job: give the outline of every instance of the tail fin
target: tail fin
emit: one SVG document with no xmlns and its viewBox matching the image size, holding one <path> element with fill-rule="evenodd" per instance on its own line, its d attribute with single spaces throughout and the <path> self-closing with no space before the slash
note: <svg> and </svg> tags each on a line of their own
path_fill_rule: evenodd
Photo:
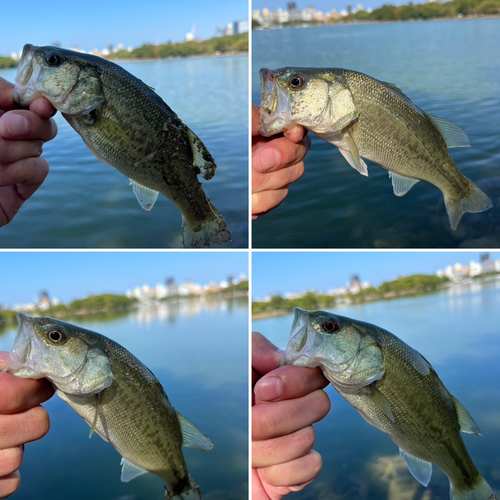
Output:
<svg viewBox="0 0 500 500">
<path fill-rule="evenodd" d="M 200 488 L 190 476 L 189 479 L 189 487 L 180 493 L 169 493 L 167 489 L 165 489 L 165 500 L 202 500 L 202 496 Z"/>
<path fill-rule="evenodd" d="M 450 482 L 450 500 L 499 500 L 497 496 L 490 487 L 484 478 L 480 473 L 478 484 L 467 491 L 458 492 Z"/>
<path fill-rule="evenodd" d="M 467 178 L 470 188 L 470 193 L 465 197 L 459 200 L 452 200 L 444 196 L 444 200 L 450 223 L 452 229 L 455 230 L 463 214 L 467 212 L 479 212 L 487 210 L 493 206 L 490 198 L 471 181 Z"/>
<path fill-rule="evenodd" d="M 231 239 L 231 234 L 225 221 L 214 206 L 209 202 L 213 213 L 211 217 L 206 219 L 201 225 L 201 229 L 195 228 L 185 219 L 183 217 L 182 228 L 183 246 L 188 247 L 197 248 L 208 247 L 212 245 L 225 243 Z"/>
</svg>

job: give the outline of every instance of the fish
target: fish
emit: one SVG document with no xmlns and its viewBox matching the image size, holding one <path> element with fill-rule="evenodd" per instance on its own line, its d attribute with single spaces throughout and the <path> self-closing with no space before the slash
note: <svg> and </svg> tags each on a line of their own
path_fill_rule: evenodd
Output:
<svg viewBox="0 0 500 500">
<path fill-rule="evenodd" d="M 100 160 L 128 177 L 139 204 L 147 211 L 151 210 L 160 192 L 174 203 L 182 215 L 182 238 L 184 247 L 203 247 L 230 241 L 230 234 L 225 221 L 206 195 L 197 175 L 208 181 L 213 177 L 217 166 L 212 156 L 198 136 L 185 125 L 177 115 L 152 88 L 115 63 L 97 56 L 49 46 L 40 47 L 25 44 L 15 80 L 14 99 L 19 105 L 25 107 L 42 95 L 59 111 L 69 124 L 82 138 L 88 149 Z"/>
<path fill-rule="evenodd" d="M 160 383 L 151 371 L 136 357 L 116 342 L 98 333 L 50 317 L 30 317 L 22 313 L 17 313 L 18 328 L 9 360 L 3 371 L 21 378 L 46 378 L 52 383 L 58 396 L 91 426 L 90 437 L 96 432 L 103 440 L 110 442 L 122 457 L 121 481 L 127 482 L 147 472 L 155 474 L 164 482 L 166 492 L 165 500 L 202 500 L 200 488 L 189 475 L 181 448 L 183 446 L 209 451 L 213 448 L 211 441 L 189 420 L 174 409 Z"/>
<path fill-rule="evenodd" d="M 450 482 L 450 499 L 455 500 L 498 500 L 497 496 L 474 465 L 459 432 L 481 435 L 478 427 L 464 406 L 450 394 L 430 364 L 422 355 L 391 333 L 374 325 L 324 311 L 306 311 L 295 307 L 294 318 L 288 343 L 280 365 L 318 367 L 341 396 L 356 409 L 367 422 L 385 433 L 397 445 L 411 474 L 424 486 L 428 486 L 432 473 L 432 463 L 438 465 L 446 474 Z"/>
<path fill-rule="evenodd" d="M 463 130 L 448 120 L 434 116 L 420 109 L 395 85 L 381 81 L 359 72 L 337 68 L 302 68 L 286 67 L 278 70 L 260 69 L 261 98 L 259 132 L 266 138 L 300 124 L 325 141 L 337 147 L 348 163 L 362 175 L 368 176 L 368 168 L 363 158 L 373 161 L 388 170 L 395 196 L 403 196 L 421 179 L 439 188 L 442 192 L 451 228 L 455 231 L 464 213 L 484 211 L 492 207 L 491 199 L 471 181 L 462 174 L 448 154 L 447 148 L 460 147 L 471 147 L 468 138 Z"/>
</svg>

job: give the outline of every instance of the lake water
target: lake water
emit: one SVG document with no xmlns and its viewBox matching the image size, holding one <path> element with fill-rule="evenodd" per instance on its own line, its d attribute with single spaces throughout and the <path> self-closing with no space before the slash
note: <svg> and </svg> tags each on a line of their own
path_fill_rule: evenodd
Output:
<svg viewBox="0 0 500 500">
<path fill-rule="evenodd" d="M 257 248 L 274 247 L 311 248 L 398 247 L 498 247 L 500 242 L 500 19 L 333 26 L 253 32 L 252 102 L 258 104 L 260 99 L 259 69 L 263 67 L 274 69 L 286 66 L 337 67 L 360 71 L 381 80 L 396 84 L 413 102 L 426 111 L 452 121 L 466 131 L 472 147 L 449 149 L 450 155 L 461 171 L 481 188 L 492 200 L 494 208 L 478 214 L 465 214 L 456 231 L 450 229 L 441 191 L 430 183 L 420 182 L 401 198 L 394 195 L 387 171 L 373 163 L 367 162 L 370 177 L 363 177 L 349 165 L 337 149 L 312 135 L 312 147 L 306 158 L 306 172 L 298 182 L 290 186 L 290 193 L 282 205 L 253 223 L 253 246 Z"/>
<path fill-rule="evenodd" d="M 187 300 L 134 310 L 129 314 L 105 321 L 98 317 L 83 317 L 69 321 L 112 338 L 128 349 L 150 368 L 162 384 L 174 407 L 199 427 L 213 442 L 214 448 L 208 453 L 193 449 L 183 448 L 189 472 L 200 486 L 206 500 L 247 500 L 248 494 L 248 299 L 230 300 Z M 89 440 L 89 426 L 59 398 L 55 396 L 44 405 L 50 415 L 51 427 L 49 434 L 40 441 L 27 444 L 21 472 L 22 478 L 20 489 L 11 498 L 15 500 L 89 500 L 164 500 L 164 489 L 161 480 L 152 474 L 143 475 L 128 483 L 120 482 L 120 456 L 111 445 L 95 435 Z M 10 329 L 0 336 L 0 350 L 11 350 L 16 330 Z"/>
<path fill-rule="evenodd" d="M 44 146 L 44 155 L 50 166 L 50 173 L 42 186 L 8 225 L 0 228 L 0 247 L 17 248 L 98 248 L 107 247 L 134 248 L 181 247 L 181 214 L 171 201 L 160 195 L 152 211 L 147 213 L 140 207 L 126 177 L 101 162 L 90 153 L 79 136 L 58 113 L 55 118 L 59 128 L 58 137 Z M 232 234 L 232 240 L 223 247 L 248 247 L 248 56 L 231 56 L 121 63 L 123 67 L 151 86 L 207 146 L 218 166 L 215 176 L 209 181 L 202 181 L 205 192 L 225 219 Z M 2 70 L 0 75 L 13 83 L 16 70 Z"/>
<path fill-rule="evenodd" d="M 498 323 L 498 310 L 500 303 L 500 281 L 449 288 L 434 294 L 354 306 L 335 308 L 338 314 L 377 325 L 395 334 L 421 353 L 430 362 L 449 391 L 467 408 L 479 427 L 484 437 L 462 434 L 471 458 L 494 490 L 500 491 L 500 367 L 498 360 L 500 353 L 500 339 Z M 315 448 L 323 457 L 323 468 L 316 480 L 302 492 L 290 496 L 297 499 L 372 500 L 449 500 L 449 482 L 443 472 L 435 465 L 429 486 L 425 488 L 410 475 L 396 445 L 380 431 L 366 422 L 330 385 L 326 390 L 333 404 L 329 415 L 315 426 L 317 438 Z M 292 315 L 254 321 L 253 329 L 263 334 L 281 348 L 285 349 L 292 322 Z"/>
</svg>

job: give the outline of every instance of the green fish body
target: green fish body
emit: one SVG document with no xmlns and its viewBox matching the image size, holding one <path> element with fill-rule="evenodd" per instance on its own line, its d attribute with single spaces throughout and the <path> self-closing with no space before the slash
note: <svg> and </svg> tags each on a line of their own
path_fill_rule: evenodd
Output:
<svg viewBox="0 0 500 500">
<path fill-rule="evenodd" d="M 55 386 L 57 394 L 91 426 L 91 437 L 94 431 L 106 441 L 110 442 L 122 457 L 122 481 L 126 482 L 148 471 L 160 477 L 165 485 L 167 500 L 201 500 L 201 491 L 189 475 L 180 446 L 192 447 L 207 451 L 212 448 L 211 441 L 183 416 L 176 412 L 160 383 L 149 369 L 121 345 L 102 335 L 64 322 L 49 318 L 31 318 L 19 312 L 18 317 L 19 327 L 9 361 L 3 370 L 23 378 L 47 378 Z"/>
<path fill-rule="evenodd" d="M 198 173 L 207 181 L 213 177 L 216 167 L 215 161 L 202 142 L 180 119 L 176 114 L 151 88 L 116 64 L 96 56 L 53 47 L 37 47 L 27 44 L 24 48 L 16 77 L 15 100 L 25 107 L 38 97 L 45 96 L 82 138 L 89 150 L 104 163 L 114 167 L 129 178 L 140 205 L 147 211 L 151 210 L 160 192 L 172 201 L 182 213 L 184 247 L 201 247 L 228 241 L 231 237 L 224 220 L 206 196 L 198 179 Z"/>
<path fill-rule="evenodd" d="M 433 462 L 444 471 L 450 480 L 450 499 L 455 500 L 499 500 L 472 462 L 459 432 L 480 434 L 479 429 L 465 408 L 450 394 L 426 359 L 394 335 L 373 325 L 323 311 L 309 312 L 296 308 L 290 339 L 281 364 L 314 367 L 318 365 L 340 395 L 354 407 L 367 422 L 384 432 L 397 444 L 412 475 L 425 486 L 430 482 Z"/>
<path fill-rule="evenodd" d="M 261 69 L 262 98 L 260 112 L 260 133 L 266 137 L 300 124 L 331 144 L 337 146 L 350 165 L 363 175 L 368 176 L 368 170 L 363 158 L 376 162 L 389 171 L 396 196 L 404 196 L 418 180 L 424 180 L 436 186 L 442 191 L 451 227 L 455 230 L 464 212 L 480 212 L 492 207 L 491 200 L 473 183 L 460 172 L 448 154 L 447 147 L 470 147 L 467 136 L 460 128 L 447 120 L 430 115 L 416 106 L 396 87 L 358 72 L 343 69 L 297 68 L 286 67 L 278 70 Z"/>
</svg>

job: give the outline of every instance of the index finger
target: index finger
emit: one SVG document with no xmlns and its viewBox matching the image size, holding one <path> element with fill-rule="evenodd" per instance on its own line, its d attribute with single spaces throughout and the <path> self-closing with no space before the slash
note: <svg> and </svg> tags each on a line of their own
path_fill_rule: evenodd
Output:
<svg viewBox="0 0 500 500">
<path fill-rule="evenodd" d="M 14 85 L 6 80 L 0 76 L 0 109 L 5 111 L 14 109 L 15 105 L 14 98 Z"/>
<path fill-rule="evenodd" d="M 329 383 L 319 368 L 311 368 L 292 366 L 282 366 L 265 375 L 256 382 L 254 389 L 254 393 L 256 398 L 261 401 L 276 401 L 299 398 L 316 390 L 325 388 Z"/>
</svg>

